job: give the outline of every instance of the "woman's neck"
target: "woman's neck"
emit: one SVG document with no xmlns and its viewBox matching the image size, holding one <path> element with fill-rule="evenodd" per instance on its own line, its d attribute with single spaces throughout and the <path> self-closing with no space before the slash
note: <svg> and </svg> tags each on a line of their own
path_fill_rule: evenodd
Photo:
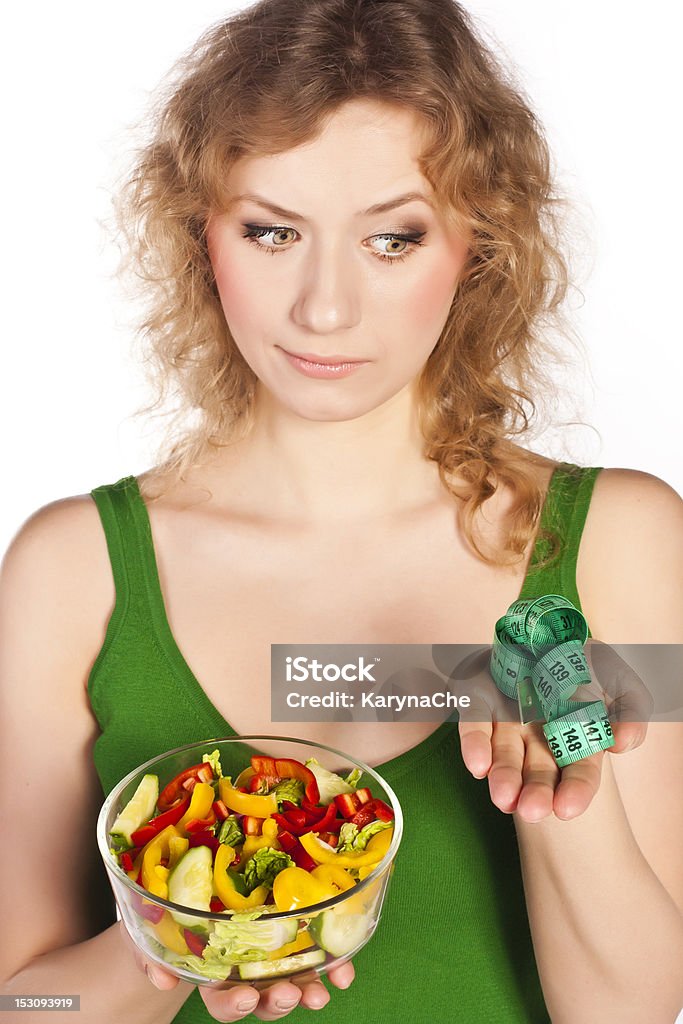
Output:
<svg viewBox="0 0 683 1024">
<path fill-rule="evenodd" d="M 446 497 L 435 462 L 425 459 L 415 406 L 409 392 L 403 392 L 364 416 L 344 421 L 316 421 L 304 419 L 279 406 L 263 402 L 256 409 L 253 424 L 247 436 L 222 450 L 201 473 L 217 501 L 268 510 L 279 518 L 309 525 L 375 520 L 420 508 Z"/>
</svg>

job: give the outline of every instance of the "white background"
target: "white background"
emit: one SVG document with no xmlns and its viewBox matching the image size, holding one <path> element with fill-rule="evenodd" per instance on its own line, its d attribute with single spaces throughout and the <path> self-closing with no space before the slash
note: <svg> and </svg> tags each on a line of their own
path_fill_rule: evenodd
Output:
<svg viewBox="0 0 683 1024">
<path fill-rule="evenodd" d="M 210 24 L 243 4 L 210 0 L 136 0 L 94 5 L 80 0 L 56 4 L 14 5 L 4 17 L 3 116 L 4 334 L 0 411 L 3 443 L 3 500 L 0 509 L 0 551 L 21 523 L 39 505 L 143 470 L 150 462 L 155 429 L 129 417 L 146 396 L 141 370 L 130 358 L 131 314 L 111 276 L 117 257 L 100 222 L 109 217 L 111 186 L 130 138 L 127 127 L 142 115 L 147 96 L 180 53 Z M 635 468 L 656 474 L 683 493 L 683 466 L 679 454 L 681 379 L 680 295 L 682 274 L 679 128 L 680 14 L 668 1 L 654 0 L 647 5 L 529 0 L 470 2 L 467 6 L 488 35 L 515 62 L 521 81 L 546 127 L 562 186 L 573 194 L 590 240 L 583 259 L 590 276 L 579 281 L 586 302 L 571 301 L 587 355 L 569 384 L 588 427 L 546 434 L 533 447 L 552 455 L 592 464 Z"/>
</svg>

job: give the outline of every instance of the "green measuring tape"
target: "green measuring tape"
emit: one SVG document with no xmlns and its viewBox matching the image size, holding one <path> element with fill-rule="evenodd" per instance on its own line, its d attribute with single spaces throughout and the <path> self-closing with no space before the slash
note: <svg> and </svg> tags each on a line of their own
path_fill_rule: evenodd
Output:
<svg viewBox="0 0 683 1024">
<path fill-rule="evenodd" d="M 559 595 L 546 595 L 532 600 L 521 600 L 512 604 L 505 615 L 497 621 L 490 663 L 491 674 L 499 690 L 518 702 L 523 721 L 544 719 L 543 731 L 558 766 L 563 767 L 615 744 L 606 706 L 602 700 L 578 701 L 568 699 L 578 686 L 590 683 L 591 677 L 583 648 L 588 635 L 587 621 L 569 600 Z"/>
</svg>

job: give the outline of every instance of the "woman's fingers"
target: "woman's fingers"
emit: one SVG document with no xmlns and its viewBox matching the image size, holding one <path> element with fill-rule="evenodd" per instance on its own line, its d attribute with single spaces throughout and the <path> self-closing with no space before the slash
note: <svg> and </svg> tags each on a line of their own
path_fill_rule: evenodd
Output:
<svg viewBox="0 0 683 1024">
<path fill-rule="evenodd" d="M 556 816 L 564 820 L 568 820 L 579 816 L 587 809 L 600 787 L 602 761 L 605 751 L 601 751 L 565 767 L 562 771 L 561 780 L 555 791 L 553 806 L 553 810 Z"/>
<path fill-rule="evenodd" d="M 515 810 L 522 785 L 522 770 L 525 754 L 525 746 L 520 723 L 497 722 L 492 737 L 492 763 L 488 774 L 489 788 L 492 801 L 501 810 L 508 814 Z"/>
<path fill-rule="evenodd" d="M 283 980 L 266 989 L 258 990 L 246 983 L 227 990 L 218 990 L 202 987 L 199 990 L 209 1013 L 218 1021 L 227 1022 L 239 1021 L 252 1013 L 258 1020 L 269 1021 L 278 1020 L 286 1016 L 302 999 L 302 990 L 292 983 Z"/>
<path fill-rule="evenodd" d="M 489 771 L 492 761 L 491 737 L 493 729 L 492 720 L 486 721 L 483 713 L 480 709 L 478 713 L 479 721 L 463 720 L 461 715 L 459 726 L 461 753 L 465 765 L 475 778 L 483 778 Z"/>
<path fill-rule="evenodd" d="M 169 990 L 174 988 L 179 984 L 179 979 L 154 963 L 145 960 L 143 968 L 149 979 L 159 990 Z"/>
<path fill-rule="evenodd" d="M 539 723 L 531 723 L 524 727 L 523 736 L 525 747 L 524 763 L 522 773 L 522 786 L 516 808 L 517 815 L 525 821 L 532 822 L 539 821 L 553 813 L 556 787 L 560 778 L 560 771 L 550 750 Z"/>
<path fill-rule="evenodd" d="M 291 981 L 282 980 L 259 990 L 246 984 L 226 990 L 199 989 L 208 1010 L 216 1020 L 228 1022 L 241 1020 L 250 1014 L 262 1021 L 273 1021 L 285 1018 L 298 1004 L 310 1010 L 321 1010 L 330 1000 L 330 994 L 321 980 L 300 981 L 296 985 Z M 327 976 L 330 982 L 339 988 L 348 988 L 355 976 L 354 966 L 350 961 L 329 972 Z"/>
<path fill-rule="evenodd" d="M 490 647 L 477 652 L 476 657 L 467 658 L 468 673 L 461 672 L 456 681 L 467 678 L 465 691 L 469 699 L 469 706 L 459 708 L 459 731 L 463 761 L 470 772 L 477 778 L 482 778 L 488 774 L 493 762 L 493 753 L 491 739 L 495 722 L 499 726 L 505 723 L 518 723 L 518 713 L 515 704 L 498 689 L 489 673 Z"/>
<path fill-rule="evenodd" d="M 180 981 L 177 977 L 150 960 L 146 959 L 131 937 L 122 920 L 119 920 L 119 926 L 121 937 L 132 953 L 138 968 L 145 973 L 154 986 L 161 990 L 169 990 L 175 988 Z"/>
<path fill-rule="evenodd" d="M 331 970 L 327 974 L 328 980 L 338 988 L 345 989 L 349 987 L 355 978 L 355 969 L 352 961 L 348 961 Z"/>
</svg>

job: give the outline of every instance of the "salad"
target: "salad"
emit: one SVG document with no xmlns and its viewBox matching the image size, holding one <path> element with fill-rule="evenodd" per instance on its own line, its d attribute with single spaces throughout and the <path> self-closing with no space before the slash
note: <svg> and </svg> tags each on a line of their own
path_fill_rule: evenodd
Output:
<svg viewBox="0 0 683 1024">
<path fill-rule="evenodd" d="M 367 788 L 356 788 L 362 773 L 356 768 L 344 778 L 324 768 L 314 757 L 304 761 L 255 755 L 235 780 L 223 774 L 217 749 L 162 785 L 157 775 L 147 773 L 114 822 L 109 833 L 111 855 L 130 879 L 149 893 L 186 909 L 188 913 L 164 908 L 133 891 L 132 904 L 145 939 L 161 959 L 175 967 L 209 979 L 262 979 L 313 968 L 332 957 L 346 956 L 364 944 L 374 929 L 378 887 L 367 887 L 331 908 L 315 911 L 315 906 L 353 888 L 376 868 L 391 847 L 394 811 Z M 300 916 L 269 920 L 270 914 L 300 910 Z M 197 917 L 192 910 L 215 914 L 213 920 Z"/>
</svg>

